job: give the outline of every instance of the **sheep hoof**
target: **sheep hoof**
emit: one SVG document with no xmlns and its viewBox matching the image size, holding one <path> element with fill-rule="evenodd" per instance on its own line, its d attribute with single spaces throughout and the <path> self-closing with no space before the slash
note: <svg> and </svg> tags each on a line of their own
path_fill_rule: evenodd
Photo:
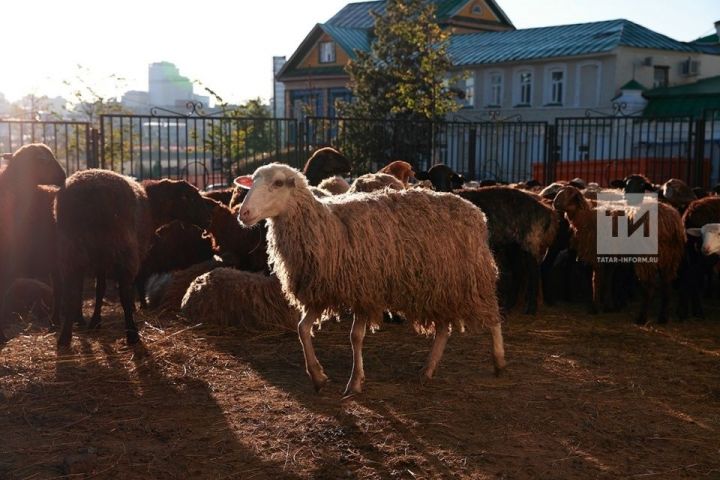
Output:
<svg viewBox="0 0 720 480">
<path fill-rule="evenodd" d="M 494 367 L 494 373 L 495 377 L 500 377 L 506 370 L 506 363 L 502 361 L 502 364 L 495 364 Z"/>
<path fill-rule="evenodd" d="M 343 394 L 342 398 L 344 399 L 349 398 L 362 393 L 362 385 L 360 384 L 354 385 L 352 384 L 348 384 Z"/>
<path fill-rule="evenodd" d="M 313 377 L 312 380 L 314 388 L 317 394 L 318 393 L 319 393 L 323 387 L 327 384 L 329 380 L 327 376 L 322 371 L 319 376 L 317 378 Z"/>
<path fill-rule="evenodd" d="M 126 335 L 128 345 L 134 345 L 139 343 L 140 341 L 139 333 L 136 331 L 128 331 Z"/>
<path fill-rule="evenodd" d="M 68 336 L 62 335 L 58 338 L 57 345 L 58 349 L 67 349 L 70 347 L 71 341 L 71 336 Z"/>
</svg>

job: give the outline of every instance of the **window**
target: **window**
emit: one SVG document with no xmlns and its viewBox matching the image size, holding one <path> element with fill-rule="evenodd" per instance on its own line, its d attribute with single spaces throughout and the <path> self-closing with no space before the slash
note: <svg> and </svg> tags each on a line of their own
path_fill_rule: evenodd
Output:
<svg viewBox="0 0 720 480">
<path fill-rule="evenodd" d="M 498 72 L 494 72 L 489 75 L 489 95 L 487 100 L 488 106 L 501 106 L 503 97 L 503 78 L 502 74 Z"/>
<path fill-rule="evenodd" d="M 562 105 L 564 100 L 564 88 L 565 78 L 564 71 L 558 70 L 554 70 L 556 71 L 551 71 L 550 76 L 551 91 L 550 100 L 550 104 Z"/>
<path fill-rule="evenodd" d="M 665 66 L 655 66 L 654 69 L 653 84 L 654 88 L 661 87 L 667 87 L 669 84 L 669 67 Z"/>
<path fill-rule="evenodd" d="M 473 15 L 482 15 L 483 12 L 482 7 L 480 3 L 477 3 L 473 5 L 471 11 Z"/>
<path fill-rule="evenodd" d="M 524 71 L 519 74 L 518 79 L 519 86 L 518 105 L 528 106 L 532 104 L 532 84 L 533 80 L 532 76 L 532 72 Z"/>
<path fill-rule="evenodd" d="M 335 42 L 321 42 L 319 45 L 319 53 L 320 57 L 319 59 L 320 63 L 333 63 L 336 61 L 335 48 Z"/>
<path fill-rule="evenodd" d="M 465 84 L 463 105 L 469 107 L 474 107 L 474 99 L 475 87 L 474 76 L 470 76 L 465 80 Z"/>
</svg>

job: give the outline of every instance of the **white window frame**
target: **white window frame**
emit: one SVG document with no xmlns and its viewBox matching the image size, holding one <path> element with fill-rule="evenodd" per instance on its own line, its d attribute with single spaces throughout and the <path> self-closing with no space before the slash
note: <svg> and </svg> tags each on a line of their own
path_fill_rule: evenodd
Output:
<svg viewBox="0 0 720 480">
<path fill-rule="evenodd" d="M 544 84 L 544 104 L 551 106 L 567 106 L 569 96 L 568 93 L 568 77 L 566 65 L 560 64 L 554 64 L 545 67 Z M 557 101 L 553 98 L 554 90 L 553 73 L 559 72 L 563 74 L 562 87 L 562 93 L 561 98 Z"/>
<path fill-rule="evenodd" d="M 474 108 L 475 104 L 475 84 L 476 86 L 475 78 L 475 74 L 471 73 L 464 81 L 464 89 L 465 97 L 462 103 L 464 107 Z"/>
<path fill-rule="evenodd" d="M 535 73 L 533 67 L 519 67 L 514 72 L 514 83 L 513 106 L 532 107 L 535 93 Z M 525 74 L 530 74 L 530 80 L 529 85 L 530 93 L 528 102 L 523 102 L 523 91 L 522 76 Z"/>
<path fill-rule="evenodd" d="M 575 76 L 576 80 L 575 85 L 575 107 L 582 108 L 597 108 L 600 104 L 603 74 L 602 69 L 602 61 L 592 60 L 578 63 L 576 66 L 576 71 Z M 581 105 L 582 81 L 582 68 L 589 66 L 597 66 L 597 72 L 595 102 L 590 105 Z"/>
<path fill-rule="evenodd" d="M 486 86 L 485 105 L 488 107 L 503 107 L 504 91 L 504 72 L 500 70 L 491 70 L 486 73 Z M 499 77 L 500 81 L 498 85 L 493 84 L 493 77 Z M 499 87 L 499 93 L 495 99 L 495 86 Z"/>
<path fill-rule="evenodd" d="M 336 63 L 336 47 L 335 42 L 331 41 L 323 41 L 319 43 L 318 49 L 319 51 L 319 64 L 329 64 Z M 331 53 L 328 60 L 324 60 L 323 53 Z M 324 47 L 329 46 L 331 52 L 324 52 Z"/>
</svg>

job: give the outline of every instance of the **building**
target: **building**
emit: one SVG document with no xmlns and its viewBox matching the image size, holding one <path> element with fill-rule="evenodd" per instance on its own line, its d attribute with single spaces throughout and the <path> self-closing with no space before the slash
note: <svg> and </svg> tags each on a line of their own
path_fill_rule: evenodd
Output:
<svg viewBox="0 0 720 480">
<path fill-rule="evenodd" d="M 181 75 L 177 67 L 169 62 L 157 62 L 149 65 L 148 74 L 148 92 L 134 90 L 126 92 L 123 96 L 121 102 L 123 106 L 138 113 L 142 113 L 152 107 L 158 107 L 185 111 L 188 102 L 199 102 L 208 107 L 209 97 L 194 94 L 193 85 L 188 78 Z"/>
<path fill-rule="evenodd" d="M 468 73 L 468 78 L 457 86 L 465 92 L 462 108 L 454 117 L 463 120 L 483 121 L 492 118 L 514 118 L 530 121 L 551 121 L 560 116 L 583 116 L 587 113 L 612 114 L 624 87 L 633 81 L 648 88 L 683 85 L 720 74 L 720 46 L 717 34 L 690 43 L 680 42 L 625 19 L 527 29 L 516 29 L 497 3 L 491 0 L 437 0 L 437 22 L 451 32 L 449 52 L 457 69 Z M 383 13 L 385 1 L 350 3 L 325 23 L 316 25 L 277 74 L 277 79 L 285 84 L 286 116 L 300 118 L 305 113 L 333 116 L 335 100 L 350 98 L 344 66 L 360 51 L 369 51 L 372 40 L 373 12 Z M 642 99 L 639 91 L 630 96 Z"/>
</svg>

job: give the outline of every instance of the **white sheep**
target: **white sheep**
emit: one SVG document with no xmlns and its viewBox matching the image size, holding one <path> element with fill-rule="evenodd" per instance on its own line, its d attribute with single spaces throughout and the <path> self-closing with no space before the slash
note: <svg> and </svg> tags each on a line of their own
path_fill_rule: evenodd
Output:
<svg viewBox="0 0 720 480">
<path fill-rule="evenodd" d="M 429 380 L 438 365 L 451 330 L 478 329 L 485 324 L 492 332 L 495 370 L 498 374 L 505 366 L 500 314 L 496 293 L 497 268 L 488 245 L 488 234 L 484 215 L 481 210 L 455 195 L 416 190 L 386 191 L 316 199 L 309 189 L 305 176 L 287 165 L 272 164 L 256 169 L 254 175 L 236 178 L 236 185 L 250 189 L 241 206 L 239 218 L 247 226 L 267 218 L 269 259 L 289 301 L 303 312 L 298 331 L 305 357 L 307 372 L 318 392 L 328 380 L 315 354 L 311 339 L 313 326 L 324 312 L 340 312 L 350 308 L 355 315 L 352 327 L 353 371 L 344 394 L 361 393 L 364 379 L 362 346 L 367 324 L 373 327 L 381 323 L 383 310 L 397 312 L 412 320 L 416 330 L 436 334 L 423 374 Z"/>
</svg>

